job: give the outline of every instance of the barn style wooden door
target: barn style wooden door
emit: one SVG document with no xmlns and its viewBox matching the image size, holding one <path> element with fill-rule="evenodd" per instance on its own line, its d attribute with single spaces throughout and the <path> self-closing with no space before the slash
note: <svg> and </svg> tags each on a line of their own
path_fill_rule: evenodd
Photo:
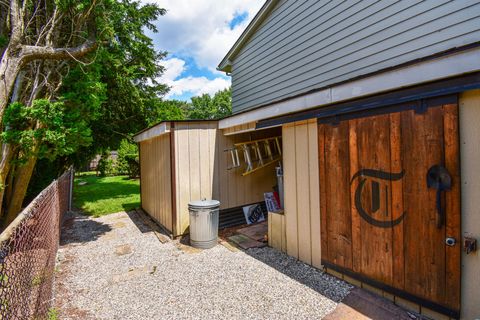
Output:
<svg viewBox="0 0 480 320">
<path fill-rule="evenodd" d="M 460 206 L 458 112 L 457 104 L 451 104 L 428 108 L 421 113 L 411 110 L 341 121 L 336 124 L 319 124 L 319 153 L 322 244 L 322 260 L 325 265 L 337 267 L 393 290 L 418 299 L 422 303 L 444 311 L 458 312 L 460 305 Z M 426 184 L 430 169 L 430 179 L 443 183 L 443 188 L 437 192 L 438 185 Z M 447 238 L 455 239 L 457 243 L 450 246 L 445 243 Z"/>
</svg>

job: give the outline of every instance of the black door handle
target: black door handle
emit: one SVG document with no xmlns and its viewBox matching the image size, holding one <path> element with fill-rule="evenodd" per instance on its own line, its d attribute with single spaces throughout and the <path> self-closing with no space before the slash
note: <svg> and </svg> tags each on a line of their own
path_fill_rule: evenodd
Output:
<svg viewBox="0 0 480 320">
<path fill-rule="evenodd" d="M 444 191 L 450 190 L 452 182 L 451 180 L 451 176 L 448 171 L 444 166 L 438 165 L 434 165 L 428 170 L 427 177 L 427 188 L 433 188 L 437 190 L 436 195 L 437 219 L 437 228 L 441 228 L 443 226 L 445 219 L 445 211 L 442 205 L 441 197 L 441 193 Z"/>
</svg>

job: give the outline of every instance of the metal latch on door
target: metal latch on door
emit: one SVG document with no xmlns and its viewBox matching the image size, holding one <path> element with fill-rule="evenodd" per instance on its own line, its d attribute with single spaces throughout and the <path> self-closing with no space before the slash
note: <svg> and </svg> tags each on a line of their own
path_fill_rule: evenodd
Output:
<svg viewBox="0 0 480 320">
<path fill-rule="evenodd" d="M 436 196 L 437 218 L 437 228 L 441 228 L 443 226 L 445 219 L 445 210 L 442 204 L 441 194 L 443 191 L 447 191 L 451 189 L 452 181 L 451 176 L 447 169 L 440 165 L 434 165 L 428 170 L 427 177 L 427 188 L 433 188 L 437 190 Z"/>
</svg>

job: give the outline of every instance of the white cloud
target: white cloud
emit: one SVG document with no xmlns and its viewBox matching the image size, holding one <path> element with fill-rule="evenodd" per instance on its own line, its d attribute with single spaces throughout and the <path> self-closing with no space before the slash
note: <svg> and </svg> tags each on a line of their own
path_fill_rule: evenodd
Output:
<svg viewBox="0 0 480 320">
<path fill-rule="evenodd" d="M 234 43 L 263 4 L 265 0 L 166 0 L 162 1 L 156 0 L 148 0 L 148 2 L 155 2 L 167 10 L 167 14 L 156 22 L 159 32 L 150 36 L 152 36 L 158 49 L 164 50 L 177 55 L 191 56 L 199 68 L 207 68 L 214 73 L 218 64 Z M 230 24 L 234 17 L 243 13 L 249 14 L 246 19 L 231 29 Z"/>
<path fill-rule="evenodd" d="M 205 77 L 197 77 L 189 76 L 180 78 L 186 69 L 184 60 L 176 58 L 173 58 L 166 60 L 162 63 L 166 70 L 159 80 L 163 83 L 165 83 L 171 87 L 170 91 L 166 96 L 167 99 L 173 96 L 180 96 L 187 93 L 193 96 L 200 95 L 206 93 L 211 95 L 230 86 L 230 81 L 221 77 L 218 77 L 212 80 Z"/>
<path fill-rule="evenodd" d="M 230 81 L 219 77 L 212 80 L 210 80 L 205 77 L 194 77 L 190 76 L 174 81 L 173 85 L 171 90 L 167 96 L 168 98 L 174 95 L 181 95 L 188 92 L 195 96 L 201 95 L 205 93 L 211 95 L 230 86 Z"/>
<path fill-rule="evenodd" d="M 160 79 L 168 83 L 173 81 L 177 79 L 185 70 L 185 61 L 177 58 L 170 58 L 172 59 L 165 60 L 161 63 L 165 68 L 165 70 Z"/>
<path fill-rule="evenodd" d="M 159 18 L 155 23 L 159 32 L 155 34 L 148 33 L 154 40 L 157 49 L 167 51 L 175 56 L 162 62 L 166 69 L 160 80 L 170 86 L 172 90 L 167 94 L 166 99 L 176 96 L 193 96 L 205 93 L 212 94 L 230 86 L 231 81 L 215 69 L 263 4 L 265 0 L 142 0 L 145 2 L 156 3 L 161 7 L 167 9 L 167 14 Z M 193 62 L 199 70 L 206 69 L 219 77 L 211 79 L 204 76 L 195 76 L 189 75 L 186 63 L 181 57 L 188 57 L 189 64 Z M 230 25 L 235 16 L 246 14 L 246 18 L 231 29 Z"/>
</svg>

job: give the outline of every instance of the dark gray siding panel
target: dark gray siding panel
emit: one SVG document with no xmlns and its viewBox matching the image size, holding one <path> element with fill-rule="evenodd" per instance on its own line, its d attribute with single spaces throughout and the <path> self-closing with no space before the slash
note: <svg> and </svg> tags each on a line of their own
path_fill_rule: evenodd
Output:
<svg viewBox="0 0 480 320">
<path fill-rule="evenodd" d="M 480 0 L 458 0 L 454 1 L 438 0 L 380 0 L 332 0 L 328 1 L 306 0 L 301 1 L 281 0 L 276 7 L 234 59 L 232 76 L 233 88 L 233 107 L 235 113 L 323 87 L 450 49 L 480 41 Z"/>
</svg>

